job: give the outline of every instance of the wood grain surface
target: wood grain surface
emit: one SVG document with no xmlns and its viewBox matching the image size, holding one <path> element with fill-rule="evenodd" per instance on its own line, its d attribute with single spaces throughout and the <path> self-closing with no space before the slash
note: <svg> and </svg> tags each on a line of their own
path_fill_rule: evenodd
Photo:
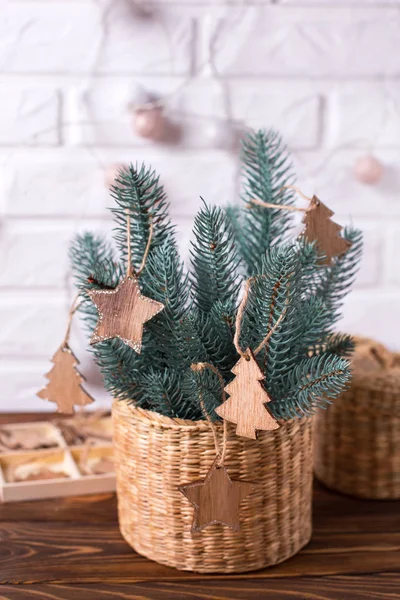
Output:
<svg viewBox="0 0 400 600">
<path fill-rule="evenodd" d="M 400 502 L 361 501 L 332 493 L 315 484 L 314 533 L 311 543 L 294 558 L 278 566 L 249 574 L 234 576 L 209 576 L 177 571 L 147 560 L 136 554 L 121 537 L 118 528 L 115 496 L 110 494 L 0 505 L 0 599 L 14 600 L 37 599 L 50 600 L 157 599 L 177 598 L 181 600 L 208 599 L 221 600 L 225 598 L 249 600 L 258 599 L 323 600 L 400 599 Z M 11 422 L 11 416 L 1 416 L 0 422 Z M 31 415 L 30 420 L 37 420 L 37 415 Z M 28 420 L 25 416 L 16 420 Z"/>
<path fill-rule="evenodd" d="M 194 515 L 192 529 L 194 531 L 199 531 L 208 525 L 216 523 L 223 524 L 238 532 L 240 525 L 239 510 L 241 501 L 247 497 L 255 487 L 253 483 L 231 480 L 227 471 L 224 467 L 217 467 L 217 458 L 204 479 L 199 480 L 180 486 L 180 490 L 186 497 L 194 507 Z"/>
<path fill-rule="evenodd" d="M 223 419 L 237 424 L 236 435 L 256 439 L 256 430 L 270 431 L 280 427 L 275 418 L 271 415 L 266 406 L 271 400 L 261 383 L 265 377 L 258 364 L 252 351 L 249 347 L 232 369 L 236 377 L 224 389 L 231 397 L 214 410 Z M 247 399 L 245 404 L 243 398 Z"/>
<path fill-rule="evenodd" d="M 315 196 L 311 200 L 310 206 L 303 219 L 305 227 L 302 235 L 310 242 L 315 242 L 319 250 L 325 257 L 323 263 L 329 265 L 334 257 L 343 255 L 350 248 L 351 243 L 343 238 L 340 233 L 343 228 L 330 219 L 335 214 Z"/>
<path fill-rule="evenodd" d="M 58 411 L 63 414 L 70 415 L 74 413 L 74 405 L 83 406 L 91 403 L 95 400 L 83 389 L 81 384 L 86 380 L 78 370 L 79 361 L 66 342 L 58 350 L 52 358 L 53 366 L 46 376 L 49 381 L 45 388 L 41 389 L 36 395 L 45 400 L 56 403 L 58 407 Z"/>
<path fill-rule="evenodd" d="M 108 339 L 119 338 L 137 352 L 141 353 L 143 329 L 144 324 L 165 308 L 163 304 L 141 294 L 139 285 L 136 277 L 125 277 L 118 285 L 115 290 L 89 290 L 88 294 L 98 310 L 99 318 L 91 339 L 90 343 L 94 344 Z"/>
</svg>

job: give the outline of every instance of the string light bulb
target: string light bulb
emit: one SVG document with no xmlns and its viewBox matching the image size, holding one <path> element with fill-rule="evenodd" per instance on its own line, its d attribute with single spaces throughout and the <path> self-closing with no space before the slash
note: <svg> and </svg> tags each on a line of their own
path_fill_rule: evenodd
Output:
<svg viewBox="0 0 400 600">
<path fill-rule="evenodd" d="M 134 110 L 133 119 L 133 125 L 134 133 L 139 136 L 148 139 L 157 140 L 161 140 L 164 135 L 166 127 L 166 121 L 163 107 L 158 105 L 150 105 L 148 106 L 144 105 L 143 107 L 139 106 Z"/>
<path fill-rule="evenodd" d="M 354 174 L 357 180 L 367 185 L 374 185 L 378 184 L 381 180 L 383 176 L 384 169 L 382 163 L 372 155 L 367 155 L 357 159 L 355 163 L 353 168 Z"/>
</svg>

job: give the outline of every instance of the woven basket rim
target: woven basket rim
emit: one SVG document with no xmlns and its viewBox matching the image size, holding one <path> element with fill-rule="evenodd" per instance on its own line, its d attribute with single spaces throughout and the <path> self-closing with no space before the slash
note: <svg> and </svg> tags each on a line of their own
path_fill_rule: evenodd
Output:
<svg viewBox="0 0 400 600">
<path fill-rule="evenodd" d="M 118 407 L 118 409 L 130 412 L 133 416 L 137 416 L 150 422 L 149 424 L 171 429 L 177 429 L 184 428 L 196 430 L 201 430 L 205 431 L 210 429 L 210 426 L 207 420 L 196 420 L 184 419 L 176 417 L 170 417 L 162 415 L 160 413 L 139 407 L 129 403 L 129 401 L 123 399 L 113 398 L 113 405 Z M 281 419 L 277 421 L 281 425 L 289 425 L 293 423 L 302 424 L 305 420 L 313 418 L 310 416 L 304 416 L 298 418 L 285 420 Z M 213 422 L 217 429 L 222 429 L 222 422 L 217 421 Z"/>
<path fill-rule="evenodd" d="M 160 413 L 132 405 L 126 400 L 115 398 L 114 397 L 113 404 L 132 413 L 132 416 L 136 415 L 153 423 L 153 424 L 168 428 L 176 429 L 186 427 L 194 429 L 209 430 L 210 426 L 206 420 L 198 420 L 194 421 L 189 419 L 184 419 L 176 417 L 170 417 L 162 415 Z M 220 427 L 220 423 L 216 421 L 215 426 Z"/>
<path fill-rule="evenodd" d="M 386 389 L 397 388 L 397 391 L 400 392 L 400 372 L 397 368 L 398 373 L 393 373 L 393 371 L 385 373 L 385 372 L 370 373 L 362 372 L 352 372 L 352 376 L 351 383 L 352 387 L 363 388 L 368 388 L 375 383 L 381 388 Z"/>
<path fill-rule="evenodd" d="M 396 397 L 400 400 L 400 353 L 396 352 L 390 351 L 382 344 L 371 338 L 364 336 L 357 336 L 353 336 L 356 343 L 356 348 L 353 357 L 356 358 L 362 346 L 372 346 L 376 345 L 381 347 L 389 354 L 393 357 L 393 364 L 385 368 L 377 364 L 377 368 L 372 371 L 362 368 L 363 367 L 352 362 L 351 367 L 352 375 L 351 384 L 351 388 L 367 391 L 370 390 L 389 394 Z"/>
</svg>

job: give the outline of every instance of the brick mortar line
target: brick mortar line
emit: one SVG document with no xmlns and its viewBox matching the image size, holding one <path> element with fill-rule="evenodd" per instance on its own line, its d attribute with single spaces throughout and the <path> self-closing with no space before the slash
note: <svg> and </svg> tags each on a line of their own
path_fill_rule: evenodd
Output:
<svg viewBox="0 0 400 600">
<path fill-rule="evenodd" d="M 172 73 L 153 73 L 148 75 L 138 72 L 130 71 L 93 73 L 90 71 L 76 71 L 73 73 L 32 71 L 26 72 L 0 72 L 0 79 L 14 79 L 18 81 L 27 80 L 31 78 L 34 83 L 43 83 L 37 79 L 50 79 L 52 83 L 59 78 L 65 80 L 72 79 L 81 84 L 86 82 L 81 79 L 86 78 L 90 79 L 90 83 L 93 81 L 105 79 L 111 79 L 115 80 L 119 79 L 131 81 L 132 79 L 143 80 L 164 80 L 168 81 L 173 80 L 177 81 L 182 80 L 193 81 L 201 79 L 201 73 L 191 74 L 189 72 L 180 74 Z M 279 75 L 275 73 L 270 73 L 250 74 L 237 72 L 239 73 L 219 73 L 219 80 L 236 81 L 239 79 L 259 81 L 297 81 L 302 80 L 306 82 L 313 82 L 318 81 L 345 82 L 362 81 L 369 82 L 374 81 L 383 82 L 400 81 L 400 73 L 386 75 L 382 73 L 370 74 L 365 74 L 355 73 L 344 75 L 340 75 L 333 73 L 330 75 L 324 75 L 300 73 L 288 73 L 284 75 Z"/>
</svg>

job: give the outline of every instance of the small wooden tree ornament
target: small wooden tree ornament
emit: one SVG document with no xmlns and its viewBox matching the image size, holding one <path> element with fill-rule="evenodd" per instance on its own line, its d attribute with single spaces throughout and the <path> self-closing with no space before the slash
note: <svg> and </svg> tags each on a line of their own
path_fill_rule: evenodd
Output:
<svg viewBox="0 0 400 600">
<path fill-rule="evenodd" d="M 194 508 L 192 527 L 193 532 L 200 531 L 208 525 L 217 524 L 225 525 L 235 531 L 240 530 L 240 504 L 252 491 L 256 487 L 254 483 L 231 479 L 224 465 L 227 446 L 227 428 L 225 420 L 223 426 L 223 443 L 221 451 L 215 426 L 206 410 L 203 399 L 200 394 L 200 405 L 212 431 L 216 450 L 216 457 L 205 478 L 201 479 L 179 486 L 179 491 L 187 498 Z M 223 398 L 225 398 L 224 381 L 222 376 L 216 367 L 208 363 L 198 363 L 191 366 L 193 371 L 200 371 L 207 368 L 217 374 L 221 384 Z"/>
<path fill-rule="evenodd" d="M 233 381 L 225 387 L 225 391 L 229 394 L 230 398 L 224 403 L 214 410 L 221 418 L 237 424 L 236 433 L 239 436 L 256 439 L 256 430 L 264 430 L 269 431 L 279 428 L 279 424 L 264 406 L 271 401 L 270 397 L 263 387 L 261 383 L 265 378 L 251 350 L 247 349 L 245 353 L 233 367 L 232 371 L 236 376 Z"/>
<path fill-rule="evenodd" d="M 137 352 L 141 353 L 143 330 L 143 325 L 164 309 L 164 305 L 141 294 L 138 279 L 145 265 L 152 238 L 152 226 L 151 222 L 148 242 L 140 268 L 135 274 L 131 264 L 130 233 L 130 221 L 128 212 L 127 220 L 128 261 L 127 272 L 125 278 L 121 280 L 116 289 L 112 290 L 88 290 L 87 293 L 98 310 L 99 318 L 90 341 L 91 345 L 109 339 L 118 338 Z"/>
<path fill-rule="evenodd" d="M 69 318 L 65 337 L 63 342 L 52 358 L 54 366 L 46 375 L 49 382 L 45 387 L 37 393 L 37 397 L 56 403 L 58 408 L 57 412 L 68 414 L 74 414 L 74 405 L 82 407 L 93 402 L 93 398 L 82 388 L 82 384 L 85 380 L 82 374 L 76 368 L 79 363 L 78 359 L 73 353 L 69 346 L 69 341 L 72 319 L 73 315 L 77 308 L 75 301 L 69 313 Z"/>
<path fill-rule="evenodd" d="M 340 256 L 347 252 L 351 245 L 349 241 L 344 239 L 340 234 L 343 228 L 330 219 L 335 214 L 314 195 L 311 200 L 310 205 L 305 214 L 303 221 L 305 227 L 301 235 L 305 237 L 310 242 L 315 242 L 322 254 L 324 255 L 323 264 L 331 264 L 333 258 Z"/>
<path fill-rule="evenodd" d="M 236 434 L 247 438 L 256 439 L 257 430 L 271 431 L 280 427 L 275 418 L 271 415 L 266 406 L 271 400 L 261 383 L 265 378 L 257 362 L 255 357 L 267 344 L 274 331 L 278 328 L 286 313 L 289 299 L 289 288 L 287 292 L 287 301 L 284 309 L 274 325 L 253 353 L 249 348 L 243 353 L 239 343 L 242 318 L 247 301 L 251 283 L 251 278 L 246 283 L 245 292 L 237 313 L 234 341 L 235 348 L 241 357 L 231 371 L 237 376 L 224 389 L 231 397 L 214 410 L 221 418 L 237 424 Z"/>
<path fill-rule="evenodd" d="M 300 236 L 305 238 L 310 242 L 314 242 L 322 255 L 323 255 L 322 264 L 328 265 L 332 264 L 332 259 L 341 256 L 346 253 L 351 246 L 351 242 L 343 238 L 340 234 L 343 228 L 330 219 L 335 214 L 314 195 L 312 198 L 307 197 L 297 188 L 290 185 L 281 187 L 281 191 L 285 189 L 292 189 L 309 202 L 308 208 L 302 208 L 268 203 L 256 198 L 251 199 L 252 203 L 268 208 L 291 211 L 296 211 L 305 213 L 303 220 L 305 227 Z"/>
<path fill-rule="evenodd" d="M 58 408 L 57 412 L 68 414 L 74 414 L 74 405 L 82 407 L 93 402 L 93 398 L 80 385 L 86 380 L 76 368 L 79 362 L 68 345 L 64 343 L 53 356 L 52 361 L 54 365 L 46 376 L 49 380 L 47 386 L 37 393 L 38 397 L 56 403 Z"/>
</svg>

